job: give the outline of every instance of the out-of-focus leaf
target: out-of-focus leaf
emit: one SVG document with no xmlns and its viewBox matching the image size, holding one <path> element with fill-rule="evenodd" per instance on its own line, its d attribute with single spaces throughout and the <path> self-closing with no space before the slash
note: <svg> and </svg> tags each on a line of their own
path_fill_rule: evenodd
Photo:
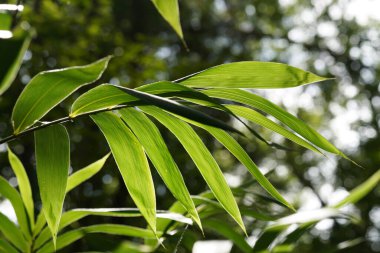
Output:
<svg viewBox="0 0 380 253">
<path fill-rule="evenodd" d="M 8 219 L 5 215 L 0 212 L 0 231 L 2 235 L 21 251 L 26 252 L 28 246 L 21 232 L 13 222 Z M 2 252 L 6 252 L 8 251 L 4 251 Z M 1 250 L 1 245 L 0 248 Z"/>
<path fill-rule="evenodd" d="M 142 217 L 141 212 L 136 208 L 95 208 L 91 209 L 74 209 L 67 212 L 63 213 L 60 224 L 59 231 L 60 231 L 71 224 L 81 219 L 90 215 L 102 216 L 113 217 L 125 217 L 123 218 L 132 217 Z M 187 218 L 182 215 L 177 213 L 173 213 L 165 211 L 157 211 L 157 217 L 159 220 L 161 219 L 180 222 L 178 223 L 192 224 L 191 219 Z M 45 228 L 40 234 L 35 241 L 34 246 L 34 250 L 38 249 L 47 241 L 51 238 L 49 231 Z"/>
<path fill-rule="evenodd" d="M 249 171 L 256 179 L 261 186 L 270 194 L 277 200 L 292 210 L 294 210 L 294 207 L 284 199 L 281 195 L 263 174 L 245 151 L 235 139 L 223 130 L 210 126 L 205 125 L 200 123 L 188 120 L 184 118 L 180 118 L 185 120 L 194 125 L 204 129 L 208 132 L 213 136 L 233 154 Z"/>
<path fill-rule="evenodd" d="M 140 106 L 141 109 L 155 118 L 171 131 L 181 143 L 192 159 L 217 199 L 223 207 L 232 217 L 245 232 L 245 227 L 243 222 L 237 205 L 233 195 L 218 165 L 202 141 L 193 129 L 186 123 L 170 115 L 162 110 L 152 106 Z"/>
<path fill-rule="evenodd" d="M 143 113 L 131 108 L 119 110 L 123 119 L 131 129 L 132 131 L 137 137 L 144 148 L 148 156 L 159 173 L 165 183 L 176 199 L 177 199 L 184 205 L 191 216 L 201 228 L 201 223 L 194 205 L 178 167 L 171 155 L 157 127 Z"/>
<path fill-rule="evenodd" d="M 32 231 L 34 228 L 34 205 L 30 183 L 28 177 L 28 176 L 23 165 L 16 155 L 12 152 L 10 148 L 8 148 L 8 158 L 12 168 L 16 176 L 21 197 L 25 206 L 27 212 L 29 216 L 29 220 L 31 227 Z"/>
<path fill-rule="evenodd" d="M 30 233 L 30 227 L 29 227 L 27 214 L 21 197 L 18 191 L 9 184 L 7 180 L 0 176 L 0 196 L 2 196 L 10 201 L 14 209 L 16 214 L 17 220 L 24 235 L 26 239 L 30 239 L 31 238 Z"/>
<path fill-rule="evenodd" d="M 89 233 L 99 233 L 112 235 L 127 236 L 142 238 L 156 238 L 156 235 L 150 230 L 125 225 L 107 224 L 101 224 L 95 225 L 80 228 L 76 230 L 73 230 L 61 235 L 57 239 L 57 243 L 56 250 L 61 249 L 70 244 L 82 238 Z M 42 247 L 37 253 L 49 253 L 54 251 L 54 246 L 52 242 L 49 242 Z M 157 231 L 157 235 L 161 235 L 161 233 Z"/>
<path fill-rule="evenodd" d="M 70 146 L 68 133 L 63 125 L 54 125 L 35 132 L 36 160 L 38 182 L 42 204 L 42 208 L 44 215 L 53 237 L 54 243 L 56 238 L 60 221 L 67 184 L 68 175 L 70 160 Z"/>
<path fill-rule="evenodd" d="M 279 134 L 299 145 L 300 145 L 317 153 L 321 154 L 321 152 L 316 148 L 308 142 L 289 131 L 285 128 L 279 125 L 252 109 L 246 107 L 235 105 L 226 105 L 226 107 L 232 111 L 236 115 L 244 118 L 252 122 L 278 133 Z"/>
<path fill-rule="evenodd" d="M 94 121 L 101 130 L 106 138 L 129 193 L 144 217 L 153 231 L 156 231 L 156 207 L 154 187 L 152 177 L 149 169 L 149 165 L 143 149 L 140 143 L 131 131 L 119 117 L 112 113 L 108 112 L 91 116 Z"/>
<path fill-rule="evenodd" d="M 11 244 L 6 241 L 2 239 L 0 239 L 0 252 L 13 253 L 19 253 L 19 251 L 11 245 Z"/>
<path fill-rule="evenodd" d="M 41 231 L 44 227 L 46 223 L 46 221 L 43 211 L 41 210 L 42 211 L 38 214 L 37 218 L 33 232 L 33 238 L 35 238 Z"/>
<path fill-rule="evenodd" d="M 255 94 L 243 90 L 237 89 L 211 89 L 203 91 L 206 94 L 212 97 L 229 100 L 253 107 L 258 109 L 266 113 L 275 117 L 281 122 L 309 141 L 314 145 L 322 149 L 331 153 L 337 154 L 345 157 L 345 155 L 315 130 L 313 129 L 304 122 L 268 100 Z"/>
<path fill-rule="evenodd" d="M 28 48 L 31 40 L 31 36 L 30 32 L 25 31 L 16 35 L 12 38 L 8 39 L 0 39 L 0 53 L 1 57 L 0 66 L 0 96 L 8 89 L 16 77 L 26 51 Z M 2 22 L 0 19 L 0 25 Z"/>
<path fill-rule="evenodd" d="M 263 62 L 247 61 L 245 62 L 237 62 L 218 65 L 202 71 L 177 80 L 176 81 L 188 86 L 202 88 L 265 88 L 265 89 L 294 87 L 321 81 L 329 80 L 329 78 L 320 77 L 314 74 L 285 64 L 272 62 Z"/>
<path fill-rule="evenodd" d="M 95 162 L 76 172 L 69 176 L 67 183 L 66 194 L 74 188 L 76 187 L 93 176 L 100 171 L 110 154 L 107 154 L 107 155 Z"/>
<path fill-rule="evenodd" d="M 377 186 L 379 185 L 380 177 L 380 170 L 379 170 L 375 173 L 368 179 L 363 183 L 358 186 L 353 190 L 352 190 L 348 196 L 333 206 L 335 208 L 340 208 L 348 204 L 354 204 L 364 197 L 372 190 Z"/>
<path fill-rule="evenodd" d="M 151 247 L 147 245 L 139 244 L 132 242 L 128 241 L 124 241 L 115 249 L 113 249 L 113 253 L 126 253 L 124 252 L 133 253 L 149 253 L 154 251 L 154 247 Z"/>
<path fill-rule="evenodd" d="M 178 4 L 178 0 L 152 0 L 153 3 L 158 11 L 161 15 L 170 25 L 175 31 L 179 37 L 183 40 L 183 34 L 180 22 L 180 17 Z"/>
<path fill-rule="evenodd" d="M 10 30 L 12 21 L 12 15 L 11 13 L 3 12 L 0 8 L 0 30 L 1 30 L 5 31 Z M 3 38 L 1 37 L 0 37 L 1 40 Z"/>
<path fill-rule="evenodd" d="M 221 220 L 206 219 L 203 223 L 205 227 L 206 228 L 210 229 L 223 236 L 230 240 L 244 252 L 249 253 L 247 252 L 251 252 L 251 248 L 249 244 L 245 241 L 245 237 L 237 232 L 230 227 L 232 226 L 226 223 Z"/>
<path fill-rule="evenodd" d="M 91 83 L 99 79 L 106 68 L 110 58 L 109 56 L 88 65 L 41 72 L 34 77 L 25 88 L 16 102 L 12 115 L 12 122 L 14 129 L 14 133 L 17 134 L 34 124 L 34 123 L 40 119 L 54 107 L 61 102 L 68 96 L 80 87 Z"/>
</svg>

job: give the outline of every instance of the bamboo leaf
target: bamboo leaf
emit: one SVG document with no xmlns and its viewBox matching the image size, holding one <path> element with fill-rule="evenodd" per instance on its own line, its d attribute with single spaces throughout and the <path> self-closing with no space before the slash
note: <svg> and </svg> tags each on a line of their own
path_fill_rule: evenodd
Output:
<svg viewBox="0 0 380 253">
<path fill-rule="evenodd" d="M 110 154 L 107 154 L 102 158 L 97 161 L 74 173 L 68 177 L 66 192 L 66 194 L 74 188 L 76 187 L 93 176 L 100 171 L 103 166 L 108 158 Z"/>
<path fill-rule="evenodd" d="M 180 17 L 178 4 L 178 0 L 152 0 L 153 3 L 156 8 L 161 15 L 169 24 L 175 31 L 182 41 L 184 39 L 182 30 L 180 22 Z"/>
<path fill-rule="evenodd" d="M 333 206 L 335 208 L 340 208 L 348 204 L 354 204 L 364 197 L 372 190 L 377 186 L 379 185 L 380 179 L 380 170 L 379 170 L 375 173 L 368 179 L 365 182 L 358 186 L 353 190 L 352 190 L 348 196 Z"/>
<path fill-rule="evenodd" d="M 18 182 L 18 186 L 20 191 L 20 194 L 24 204 L 29 217 L 29 221 L 31 226 L 32 231 L 34 228 L 34 205 L 30 183 L 28 177 L 28 176 L 23 165 L 16 155 L 12 152 L 12 151 L 8 146 L 8 158 L 12 168 L 16 176 Z"/>
<path fill-rule="evenodd" d="M 190 197 L 190 193 L 188 191 L 180 171 L 179 170 L 177 165 L 171 155 L 157 127 L 143 113 L 131 108 L 119 110 L 123 119 L 131 129 L 132 131 L 137 137 L 144 148 L 148 156 L 159 173 L 165 183 L 176 199 L 178 199 L 184 206 L 197 224 L 201 227 L 201 223 L 193 202 Z"/>
<path fill-rule="evenodd" d="M 124 225 L 108 224 L 101 224 L 95 225 L 80 228 L 76 230 L 73 230 L 61 235 L 57 239 L 57 250 L 61 249 L 84 237 L 86 234 L 93 233 L 99 233 L 104 234 L 124 236 L 128 236 L 142 238 L 155 238 L 155 234 L 150 230 L 140 228 L 131 226 Z M 49 253 L 54 250 L 53 245 L 50 241 L 42 247 L 37 253 Z M 160 235 L 162 233 L 157 233 Z"/>
<path fill-rule="evenodd" d="M 99 79 L 106 68 L 111 57 L 107 57 L 85 66 L 67 68 L 42 72 L 36 75 L 25 88 L 16 102 L 12 115 L 12 122 L 14 129 L 14 133 L 17 134 L 34 124 L 34 123 L 40 119 L 54 107 L 61 102 L 68 96 L 80 87 L 91 83 Z"/>
<path fill-rule="evenodd" d="M 21 251 L 26 252 L 28 246 L 22 233 L 21 232 L 13 222 L 8 219 L 5 215 L 0 212 L 0 231 L 2 235 Z M 8 251 L 4 251 L 2 252 L 6 252 Z M 1 245 L 0 248 L 1 250 Z"/>
<path fill-rule="evenodd" d="M 156 208 L 154 187 L 152 177 L 149 169 L 149 165 L 143 149 L 140 143 L 130 130 L 119 117 L 112 113 L 107 112 L 91 116 L 94 121 L 101 130 L 106 138 L 129 193 L 151 228 L 155 233 L 156 229 Z"/>
<path fill-rule="evenodd" d="M 29 225 L 26 211 L 21 197 L 18 191 L 9 184 L 7 180 L 0 176 L 0 195 L 3 195 L 2 196 L 10 201 L 15 211 L 17 219 L 18 222 L 21 230 L 26 239 L 30 239 L 31 238 L 30 233 L 30 229 Z"/>
<path fill-rule="evenodd" d="M 313 129 L 304 122 L 268 100 L 255 94 L 243 90 L 235 89 L 212 89 L 204 91 L 205 94 L 216 98 L 229 100 L 253 107 L 258 109 L 268 114 L 273 116 L 297 133 L 309 141 L 314 145 L 322 149 L 331 153 L 337 154 L 345 157 L 345 155 L 326 139 L 315 130 Z"/>
<path fill-rule="evenodd" d="M 10 39 L 0 39 L 0 53 L 1 57 L 0 66 L 0 96 L 9 88 L 16 77 L 23 60 L 25 53 L 29 46 L 32 37 L 31 33 L 27 31 L 23 31 L 21 34 L 17 35 Z M 4 21 L 0 21 L 1 24 Z"/>
<path fill-rule="evenodd" d="M 257 166 L 245 151 L 235 139 L 223 130 L 196 122 L 181 118 L 181 119 L 185 120 L 194 125 L 204 129 L 208 132 L 213 136 L 235 156 L 249 171 L 263 188 L 277 200 L 283 204 L 287 207 L 294 211 L 294 207 L 284 199 L 281 195 L 276 189 L 269 181 L 261 172 Z"/>
<path fill-rule="evenodd" d="M 265 89 L 294 87 L 321 81 L 329 80 L 329 78 L 321 77 L 309 72 L 281 63 L 248 61 L 244 62 L 237 62 L 224 64 L 216 66 L 210 68 L 188 76 L 175 81 L 191 87 L 206 88 L 265 88 Z"/>
<path fill-rule="evenodd" d="M 275 132 L 281 134 L 281 135 L 299 145 L 300 145 L 317 153 L 322 154 L 320 151 L 308 142 L 289 131 L 285 128 L 279 125 L 252 109 L 246 107 L 235 105 L 226 105 L 226 107 L 232 111 L 236 115 L 244 118 L 252 122 L 262 126 Z"/>
<path fill-rule="evenodd" d="M 55 243 L 61 216 L 67 183 L 70 159 L 70 146 L 68 133 L 63 125 L 54 125 L 35 132 L 36 158 L 37 174 L 38 182 L 42 204 L 42 208 L 44 215 L 53 237 L 53 242 Z"/>
<path fill-rule="evenodd" d="M 0 239 L 0 252 L 13 253 L 18 253 L 20 252 L 9 243 L 6 240 Z"/>
<path fill-rule="evenodd" d="M 38 213 L 37 218 L 33 232 L 33 238 L 34 238 L 39 234 L 46 224 L 46 220 L 42 209 L 39 214 Z"/>
<path fill-rule="evenodd" d="M 245 232 L 244 224 L 241 218 L 240 212 L 232 193 L 218 165 L 200 138 L 190 126 L 184 122 L 178 119 L 155 107 L 149 106 L 143 106 L 139 108 L 154 117 L 172 132 L 182 144 L 196 165 L 215 196 L 224 208 Z"/>
<path fill-rule="evenodd" d="M 252 251 L 251 247 L 250 246 L 246 241 L 244 236 L 240 234 L 231 228 L 231 225 L 228 224 L 221 220 L 206 219 L 203 223 L 204 223 L 205 228 L 207 228 L 214 231 L 230 240 L 244 252 L 248 253 Z"/>
</svg>

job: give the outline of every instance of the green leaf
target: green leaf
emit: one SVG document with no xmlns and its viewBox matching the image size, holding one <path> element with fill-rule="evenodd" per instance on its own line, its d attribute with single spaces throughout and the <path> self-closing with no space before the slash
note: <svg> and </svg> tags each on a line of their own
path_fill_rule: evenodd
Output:
<svg viewBox="0 0 380 253">
<path fill-rule="evenodd" d="M 63 125 L 54 125 L 35 132 L 36 160 L 38 182 L 42 204 L 42 209 L 46 220 L 52 234 L 53 240 L 55 242 L 61 217 L 62 209 L 65 196 L 70 160 L 70 146 L 68 133 Z"/>
<path fill-rule="evenodd" d="M 29 226 L 27 214 L 21 197 L 18 191 L 9 184 L 7 180 L 0 176 L 0 197 L 2 194 L 2 196 L 10 201 L 15 211 L 18 223 L 26 239 L 30 239 L 31 238 L 30 233 L 30 228 Z"/>
<path fill-rule="evenodd" d="M 185 120 L 194 125 L 204 129 L 208 132 L 213 136 L 235 156 L 249 171 L 263 188 L 277 200 L 289 208 L 294 211 L 294 207 L 284 199 L 281 195 L 276 189 L 269 181 L 261 172 L 257 166 L 250 157 L 235 139 L 223 130 L 196 122 L 181 118 L 181 119 Z"/>
<path fill-rule="evenodd" d="M 177 165 L 171 155 L 157 127 L 143 113 L 131 108 L 119 110 L 123 119 L 127 124 L 143 146 L 145 151 L 165 183 L 176 199 L 178 199 L 186 208 L 193 219 L 194 219 L 201 228 L 201 223 L 193 202 L 190 197 L 190 193 L 188 191 L 180 171 L 179 170 Z"/>
<path fill-rule="evenodd" d="M 149 105 L 154 105 L 160 108 L 176 114 L 193 120 L 199 122 L 226 130 L 234 132 L 241 133 L 239 131 L 223 122 L 217 119 L 190 107 L 186 106 L 174 101 L 154 95 L 143 92 L 136 90 L 123 87 L 119 86 L 118 88 L 131 95 L 139 99 Z"/>
<path fill-rule="evenodd" d="M 8 219 L 5 215 L 0 212 L 0 230 L 1 234 L 15 246 L 19 249 L 24 252 L 26 252 L 28 246 L 22 233 L 21 232 L 13 222 Z M 1 245 L 0 248 L 1 250 Z"/>
<path fill-rule="evenodd" d="M 283 88 L 294 87 L 321 81 L 329 80 L 329 78 L 321 77 L 309 72 L 281 63 L 248 61 L 244 62 L 237 62 L 224 64 L 213 67 L 177 80 L 174 82 L 179 82 L 184 85 L 201 88 L 264 88 L 268 89 L 275 88 Z"/>
<path fill-rule="evenodd" d="M 30 183 L 28 177 L 28 176 L 23 165 L 16 155 L 12 152 L 10 148 L 8 146 L 8 158 L 12 168 L 16 176 L 18 183 L 19 190 L 24 204 L 29 217 L 29 221 L 31 226 L 32 231 L 34 228 L 34 223 L 35 219 L 34 214 L 34 205 Z"/>
<path fill-rule="evenodd" d="M 179 37 L 183 40 L 184 39 L 182 30 L 180 22 L 180 17 L 179 13 L 178 0 L 152 0 L 153 3 L 156 8 L 161 15 L 170 25 L 175 31 Z"/>
<path fill-rule="evenodd" d="M 61 249 L 84 237 L 86 234 L 93 233 L 109 234 L 110 235 L 126 236 L 142 238 L 150 238 L 154 239 L 156 234 L 149 230 L 140 228 L 126 225 L 106 224 L 100 224 L 98 225 L 94 225 L 77 229 L 78 230 L 73 230 L 59 236 L 57 240 L 57 250 Z M 39 253 L 49 253 L 54 250 L 53 246 L 55 246 L 50 242 L 49 242 L 36 252 Z M 159 236 L 162 233 L 157 232 Z"/>
<path fill-rule="evenodd" d="M 13 253 L 19 253 L 19 251 L 11 245 L 11 244 L 6 241 L 2 239 L 0 239 L 0 252 Z"/>
<path fill-rule="evenodd" d="M 59 231 L 60 231 L 75 222 L 90 215 L 102 216 L 111 217 L 121 217 L 125 218 L 130 217 L 142 217 L 141 212 L 136 208 L 94 208 L 92 209 L 74 209 L 67 212 L 63 213 L 60 224 Z M 172 213 L 164 211 L 158 211 L 157 216 L 158 219 L 166 219 L 183 223 L 188 224 L 192 224 L 191 220 L 181 215 L 176 213 Z M 35 241 L 33 250 L 35 250 L 41 247 L 44 243 L 50 239 L 50 235 L 49 231 L 45 228 L 37 238 Z"/>
<path fill-rule="evenodd" d="M 223 236 L 230 240 L 244 252 L 248 253 L 252 251 L 250 245 L 246 242 L 245 237 L 237 232 L 230 227 L 232 226 L 228 224 L 221 220 L 206 219 L 203 223 L 205 227 L 206 228 L 210 229 Z"/>
<path fill-rule="evenodd" d="M 143 149 L 140 143 L 131 131 L 119 117 L 112 113 L 108 112 L 91 116 L 94 121 L 101 130 L 106 138 L 129 193 L 151 228 L 155 233 L 156 229 L 156 207 L 154 187 L 152 177 L 149 169 L 149 165 Z"/>
<path fill-rule="evenodd" d="M 239 225 L 245 232 L 245 228 L 239 210 L 233 195 L 218 165 L 202 141 L 192 128 L 189 125 L 182 121 L 153 106 L 141 106 L 140 109 L 154 117 L 173 133 L 181 143 L 192 159 L 217 199 L 223 207 Z"/>
<path fill-rule="evenodd" d="M 368 179 L 365 182 L 358 186 L 353 190 L 352 190 L 348 196 L 333 206 L 335 208 L 340 208 L 348 204 L 354 204 L 364 197 L 378 185 L 380 181 L 380 170 L 379 170 L 375 173 Z"/>
<path fill-rule="evenodd" d="M 98 80 L 106 68 L 111 57 L 107 57 L 85 66 L 67 68 L 56 70 L 41 72 L 34 77 L 25 88 L 16 102 L 12 115 L 12 122 L 14 129 L 14 133 L 17 134 L 29 127 L 39 120 L 54 107 L 61 102 L 74 91 L 83 86 Z"/>
<path fill-rule="evenodd" d="M 1 57 L 0 66 L 0 96 L 9 88 L 16 77 L 23 60 L 25 53 L 29 46 L 32 36 L 30 32 L 24 31 L 9 39 L 0 39 L 0 53 Z M 0 20 L 0 25 L 2 22 Z"/>
<path fill-rule="evenodd" d="M 308 142 L 289 131 L 285 128 L 279 125 L 252 109 L 246 107 L 235 105 L 226 105 L 226 107 L 232 111 L 236 115 L 244 118 L 252 122 L 278 133 L 297 144 L 300 145 L 317 153 L 322 154 L 320 151 Z"/>
<path fill-rule="evenodd" d="M 46 224 L 46 220 L 44 215 L 43 210 L 41 210 L 37 217 L 36 223 L 33 231 L 33 238 L 34 238 L 39 234 Z"/>
<path fill-rule="evenodd" d="M 10 30 L 12 21 L 12 14 L 10 13 L 5 12 L 1 12 L 1 8 L 0 11 L 0 30 L 6 30 L 4 31 Z M 3 39 L 1 36 L 0 39 Z"/>
<path fill-rule="evenodd" d="M 74 188 L 76 187 L 93 176 L 100 171 L 103 166 L 108 158 L 110 154 L 107 154 L 102 158 L 95 162 L 76 172 L 69 176 L 67 183 L 66 194 Z"/>
<path fill-rule="evenodd" d="M 212 89 L 203 91 L 205 94 L 216 98 L 229 100 L 253 107 L 258 109 L 268 114 L 273 116 L 281 122 L 303 137 L 314 145 L 328 152 L 344 156 L 344 154 L 340 151 L 332 144 L 315 130 L 313 129 L 304 122 L 288 112 L 264 98 L 252 93 L 243 90 L 237 89 Z"/>
</svg>

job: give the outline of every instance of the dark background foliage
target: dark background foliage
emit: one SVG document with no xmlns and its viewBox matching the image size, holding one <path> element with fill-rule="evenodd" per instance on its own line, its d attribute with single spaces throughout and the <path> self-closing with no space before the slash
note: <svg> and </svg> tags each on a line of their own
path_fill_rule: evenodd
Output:
<svg viewBox="0 0 380 253">
<path fill-rule="evenodd" d="M 257 91 L 294 113 L 324 134 L 330 140 L 367 169 L 361 169 L 349 162 L 332 156 L 325 158 L 304 150 L 262 129 L 256 128 L 264 137 L 295 150 L 290 152 L 269 147 L 253 138 L 238 138 L 257 164 L 265 171 L 273 170 L 269 179 L 299 208 L 308 209 L 331 203 L 374 173 L 380 163 L 379 112 L 380 108 L 379 83 L 380 21 L 350 15 L 349 6 L 359 1 L 242 0 L 180 1 L 181 18 L 186 41 L 191 51 L 186 51 L 175 34 L 162 19 L 148 0 L 25 0 L 25 10 L 19 17 L 19 26 L 33 26 L 37 33 L 24 59 L 24 63 L 14 84 L 0 99 L 0 136 L 8 136 L 11 132 L 10 115 L 16 99 L 31 77 L 43 70 L 85 64 L 110 54 L 116 55 L 100 82 L 107 82 L 133 87 L 159 80 L 171 80 L 224 62 L 251 60 L 284 62 L 326 76 L 336 77 L 334 81 L 281 91 Z M 322 252 L 345 240 L 361 237 L 366 241 L 347 252 L 380 252 L 380 192 L 378 187 L 355 207 L 349 207 L 348 211 L 361 216 L 362 220 L 360 224 L 349 225 L 343 221 L 323 221 L 300 240 L 299 252 Z M 101 173 L 69 194 L 64 208 L 89 207 L 127 207 L 133 205 L 115 166 L 111 158 Z M 90 119 L 82 118 L 67 124 L 71 139 L 72 169 L 76 170 L 94 161 L 108 152 L 106 142 Z M 179 165 L 191 194 L 197 194 L 207 189 L 205 183 L 177 141 L 162 128 L 162 132 L 176 161 Z M 229 181 L 235 187 L 252 178 L 247 171 L 209 136 L 200 131 L 207 145 L 220 163 Z M 38 197 L 34 166 L 33 136 L 29 135 L 9 144 L 25 164 L 32 181 L 36 200 Z M 98 236 L 89 236 L 62 253 L 77 250 L 99 250 L 112 248 L 117 238 L 102 236 L 100 245 Z M 152 170 L 156 185 L 158 209 L 168 209 L 174 200 L 156 173 Z M 65 116 L 71 103 L 85 88 L 66 101 L 47 116 L 45 121 Z M 253 199 L 252 208 L 275 213 L 284 212 L 281 208 L 263 203 L 260 199 Z M 6 160 L 5 147 L 0 145 L 1 173 L 10 180 L 13 176 Z M 127 220 L 94 217 L 83 219 L 83 224 L 91 224 L 94 219 L 109 222 L 116 221 L 129 224 L 144 224 L 142 220 Z M 257 235 L 261 225 L 246 219 L 250 233 Z M 250 191 L 261 192 L 259 186 L 249 184 Z M 206 230 L 206 239 L 219 238 L 214 234 Z"/>
</svg>

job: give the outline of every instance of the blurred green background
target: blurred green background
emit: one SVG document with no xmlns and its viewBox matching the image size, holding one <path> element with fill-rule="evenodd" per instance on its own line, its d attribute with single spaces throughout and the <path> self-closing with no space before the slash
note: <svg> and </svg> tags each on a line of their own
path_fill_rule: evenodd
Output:
<svg viewBox="0 0 380 253">
<path fill-rule="evenodd" d="M 255 90 L 307 122 L 366 169 L 361 169 L 349 162 L 332 156 L 326 158 L 305 150 L 266 130 L 256 128 L 265 138 L 282 144 L 294 151 L 285 151 L 269 147 L 253 138 L 236 137 L 263 171 L 271 171 L 270 180 L 298 209 L 312 209 L 334 202 L 346 196 L 347 192 L 369 177 L 378 169 L 380 162 L 380 29 L 379 1 L 339 0 L 208 0 L 179 1 L 184 35 L 190 51 L 185 49 L 176 35 L 159 15 L 149 0 L 24 0 L 25 9 L 18 17 L 18 27 L 34 27 L 36 33 L 16 80 L 11 87 L 0 99 L 0 137 L 11 134 L 10 114 L 17 97 L 32 77 L 40 71 L 89 63 L 110 54 L 115 56 L 104 76 L 98 83 L 106 82 L 133 87 L 159 80 L 172 80 L 217 64 L 246 60 L 283 62 L 324 76 L 337 78 L 329 82 L 284 90 Z M 378 188 L 355 206 L 348 207 L 347 211 L 362 218 L 360 224 L 349 224 L 343 220 L 326 220 L 321 222 L 299 241 L 298 252 L 323 252 L 343 241 L 360 237 L 365 241 L 346 252 L 380 252 L 380 188 Z M 103 170 L 94 178 L 70 193 L 65 202 L 65 208 L 92 207 L 129 207 L 134 206 L 111 158 Z M 82 118 L 67 124 L 71 139 L 72 169 L 78 170 L 109 152 L 104 138 L 90 119 Z M 205 142 L 221 165 L 231 186 L 236 187 L 250 180 L 252 176 L 233 157 L 209 136 L 199 131 Z M 206 184 L 178 142 L 162 128 L 162 132 L 176 161 L 179 165 L 191 194 L 198 194 L 206 189 Z M 32 180 L 36 200 L 38 199 L 34 155 L 33 134 L 11 143 L 11 147 L 24 163 Z M 120 238 L 91 235 L 61 252 L 71 252 L 83 250 L 111 250 Z M 156 185 L 157 203 L 159 209 L 168 209 L 174 200 L 154 170 L 152 171 Z M 93 85 L 78 92 L 45 117 L 46 121 L 65 116 L 73 99 Z M 17 183 L 7 162 L 5 145 L 0 145 L 0 172 L 12 182 Z M 88 217 L 81 224 L 91 224 L 94 219 L 109 222 L 144 225 L 143 220 Z M 252 209 L 277 213 L 283 211 L 280 207 L 253 198 Z M 251 220 L 246 220 L 252 238 L 259 233 L 261 224 Z M 222 239 L 210 231 L 206 231 L 206 238 L 198 237 L 202 240 Z M 249 184 L 254 192 L 262 192 L 257 185 Z M 0 1 L 0 3 L 15 3 L 16 1 Z M 0 209 L 7 205 L 0 201 Z M 178 252 L 187 252 L 179 246 Z"/>
</svg>

